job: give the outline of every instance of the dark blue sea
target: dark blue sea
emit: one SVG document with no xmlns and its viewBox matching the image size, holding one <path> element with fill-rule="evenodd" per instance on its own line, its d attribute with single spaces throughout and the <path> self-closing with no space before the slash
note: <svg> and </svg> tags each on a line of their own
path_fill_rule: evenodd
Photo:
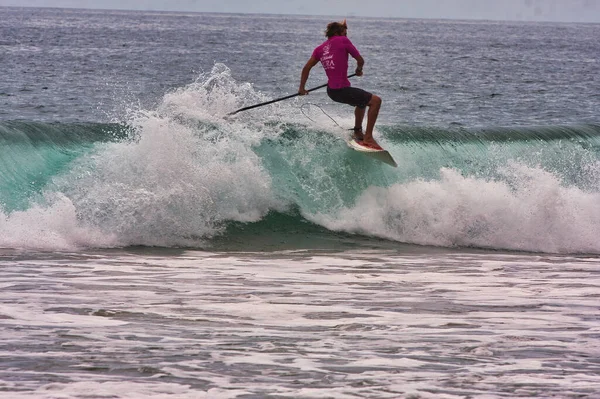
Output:
<svg viewBox="0 0 600 399">
<path fill-rule="evenodd" d="M 323 39 L 326 23 L 346 17 L 180 13 L 0 7 L 0 396 L 12 399 L 199 398 L 403 398 L 407 399 L 600 398 L 600 24 L 348 18 L 348 35 L 366 60 L 363 78 L 351 77 L 352 84 L 377 94 L 384 100 L 374 136 L 399 163 L 396 169 L 350 149 L 346 143 L 353 121 L 353 108 L 330 101 L 323 89 L 228 116 L 234 110 L 297 93 L 302 66 Z M 325 73 L 319 65 L 312 70 L 308 88 L 326 83 Z"/>
</svg>

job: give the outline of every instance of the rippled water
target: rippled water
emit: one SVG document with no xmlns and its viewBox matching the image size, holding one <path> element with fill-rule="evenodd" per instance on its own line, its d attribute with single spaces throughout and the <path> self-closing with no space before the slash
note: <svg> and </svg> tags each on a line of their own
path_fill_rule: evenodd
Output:
<svg viewBox="0 0 600 399">
<path fill-rule="evenodd" d="M 123 113 L 138 101 L 149 107 L 168 90 L 188 84 L 202 72 L 210 71 L 215 62 L 227 64 L 239 82 L 247 82 L 273 98 L 296 93 L 301 69 L 315 47 L 324 40 L 323 29 L 331 18 L 269 15 L 202 14 L 48 9 L 22 9 L 0 8 L 0 45 L 4 52 L 0 97 L 5 106 L 0 111 L 0 117 L 51 120 L 103 121 Z M 529 23 L 478 21 L 446 21 L 349 18 L 349 35 L 366 60 L 364 78 L 354 80 L 354 84 L 379 94 L 384 100 L 380 120 L 385 123 L 480 126 L 526 124 L 597 123 L 600 83 L 597 78 L 600 28 L 599 24 Z M 325 82 L 324 73 L 315 67 L 308 86 L 317 86 Z M 323 104 L 329 101 L 323 91 L 310 96 L 311 101 Z"/>
</svg>

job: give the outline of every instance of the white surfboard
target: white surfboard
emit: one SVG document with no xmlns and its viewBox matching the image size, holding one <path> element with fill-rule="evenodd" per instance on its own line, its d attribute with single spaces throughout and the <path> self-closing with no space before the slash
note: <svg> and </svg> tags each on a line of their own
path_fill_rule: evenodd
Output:
<svg viewBox="0 0 600 399">
<path fill-rule="evenodd" d="M 366 155 L 376 159 L 389 165 L 397 168 L 397 164 L 393 158 L 388 151 L 383 149 L 379 150 L 364 146 L 360 144 L 355 139 L 350 139 L 347 143 L 349 147 L 356 151 L 360 152 Z"/>
</svg>

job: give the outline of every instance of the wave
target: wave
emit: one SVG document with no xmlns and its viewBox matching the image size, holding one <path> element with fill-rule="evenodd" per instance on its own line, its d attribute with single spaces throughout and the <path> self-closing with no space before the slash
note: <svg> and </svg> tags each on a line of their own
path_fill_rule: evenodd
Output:
<svg viewBox="0 0 600 399">
<path fill-rule="evenodd" d="M 499 127 L 478 129 L 401 126 L 380 126 L 376 134 L 400 165 L 395 169 L 350 150 L 344 142 L 348 132 L 336 125 L 318 109 L 298 110 L 304 99 L 278 103 L 225 119 L 229 111 L 266 100 L 249 85 L 236 83 L 226 67 L 218 64 L 210 73 L 200 76 L 196 82 L 166 94 L 156 110 L 140 110 L 123 122 L 111 124 L 51 124 L 26 121 L 0 122 L 0 138 L 3 142 L 0 167 L 0 247 L 56 249 L 83 247 L 163 246 L 210 247 L 235 247 L 240 240 L 258 240 L 264 246 L 285 234 L 286 241 L 316 241 L 346 242 L 355 233 L 370 240 L 440 246 L 456 246 L 561 253 L 600 253 L 600 160 L 600 125 Z M 351 125 L 350 115 L 334 117 L 342 125 Z"/>
<path fill-rule="evenodd" d="M 95 142 L 112 141 L 126 137 L 126 127 L 114 124 L 98 124 L 84 123 L 74 124 L 44 123 L 29 121 L 2 121 L 0 125 L 0 202 L 5 210 L 25 209 L 28 205 L 31 197 L 42 190 L 52 177 L 60 173 L 71 161 L 85 153 L 92 147 Z"/>
</svg>

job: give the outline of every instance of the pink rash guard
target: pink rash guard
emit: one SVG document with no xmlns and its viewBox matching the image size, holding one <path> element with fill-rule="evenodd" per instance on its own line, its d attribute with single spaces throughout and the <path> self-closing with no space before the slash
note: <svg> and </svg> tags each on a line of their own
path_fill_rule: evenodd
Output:
<svg viewBox="0 0 600 399">
<path fill-rule="evenodd" d="M 312 53 L 312 57 L 320 61 L 328 77 L 328 87 L 332 89 L 338 89 L 351 86 L 350 82 L 347 77 L 348 63 L 348 53 L 355 58 L 360 55 L 356 48 L 346 36 L 333 36 L 316 48 Z"/>
</svg>

